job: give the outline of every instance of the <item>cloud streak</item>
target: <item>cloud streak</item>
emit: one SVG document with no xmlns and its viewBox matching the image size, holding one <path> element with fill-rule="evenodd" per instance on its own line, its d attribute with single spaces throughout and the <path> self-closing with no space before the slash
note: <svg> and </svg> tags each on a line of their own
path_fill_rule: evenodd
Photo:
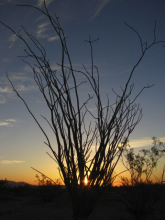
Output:
<svg viewBox="0 0 165 220">
<path fill-rule="evenodd" d="M 13 127 L 15 123 L 19 123 L 23 121 L 15 119 L 14 119 L 7 119 L 3 121 L 0 121 L 0 127 Z"/>
<path fill-rule="evenodd" d="M 10 40 L 8 41 L 12 43 L 9 45 L 9 48 L 11 48 L 15 45 L 14 44 L 18 39 L 18 37 L 14 34 L 12 34 L 9 38 L 8 40 Z"/>
<path fill-rule="evenodd" d="M 10 76 L 10 79 L 13 83 L 13 81 L 26 82 L 24 81 L 29 82 L 34 82 L 34 79 L 32 77 L 26 76 L 21 73 L 18 73 L 14 74 Z M 28 68 L 27 65 L 24 69 L 25 71 L 30 72 L 31 71 L 30 66 L 28 70 Z"/>
<path fill-rule="evenodd" d="M 37 5 L 37 7 L 42 7 L 44 5 L 44 1 L 42 0 L 38 0 Z M 46 4 L 47 6 L 52 2 L 54 1 L 52 0 L 46 0 Z"/>
<path fill-rule="evenodd" d="M 31 93 L 37 91 L 37 87 L 38 88 L 34 81 L 33 77 L 27 76 L 25 74 L 19 73 L 12 73 L 10 76 L 10 80 L 12 81 L 14 85 L 16 90 L 20 93 Z M 0 104 L 4 104 L 8 102 L 8 99 L 13 98 L 17 97 L 16 96 L 15 92 L 13 91 L 12 87 L 6 77 L 0 77 Z M 28 74 L 29 76 L 29 72 L 28 70 Z M 27 70 L 23 70 L 26 71 L 27 73 Z"/>
<path fill-rule="evenodd" d="M 31 92 L 37 89 L 37 86 L 30 85 L 26 86 L 22 85 L 17 85 L 16 88 L 17 91 L 20 92 Z"/>
<path fill-rule="evenodd" d="M 11 0 L 1 0 L 0 5 L 0 6 L 3 5 L 7 4 L 11 2 Z"/>
<path fill-rule="evenodd" d="M 6 103 L 6 99 L 4 95 L 0 94 L 0 104 L 2 104 Z"/>
<path fill-rule="evenodd" d="M 44 22 L 46 23 L 43 23 L 39 25 L 38 25 L 36 33 L 37 35 L 37 37 L 42 38 L 48 38 L 48 34 L 44 33 L 46 32 L 51 28 L 47 26 L 49 26 L 49 22 Z"/>
<path fill-rule="evenodd" d="M 98 4 L 96 4 L 95 10 L 93 14 L 90 18 L 89 21 L 94 19 L 94 18 L 98 16 L 98 15 L 104 7 L 108 4 L 110 0 L 101 0 L 96 2 L 98 2 Z"/>
<path fill-rule="evenodd" d="M 27 86 L 20 84 L 21 85 L 16 85 L 15 87 L 18 92 L 25 92 L 23 93 L 31 92 L 35 92 L 33 91 L 37 90 L 37 86 L 31 85 L 27 85 Z M 12 91 L 11 87 L 7 86 L 3 87 L 0 87 L 0 93 L 5 94 L 11 94 L 12 92 Z M 1 100 L 1 95 L 0 97 L 0 102 Z"/>
<path fill-rule="evenodd" d="M 0 93 L 7 93 L 8 94 L 12 92 L 10 91 L 12 91 L 10 87 L 6 86 L 4 88 L 0 87 Z"/>
<path fill-rule="evenodd" d="M 153 142 L 151 138 L 145 137 L 147 138 L 132 140 L 130 141 L 129 144 L 131 147 L 132 148 L 143 147 L 147 147 L 152 146 L 152 142 Z M 160 137 L 160 139 L 159 137 L 160 141 L 165 142 L 165 137 Z"/>
<path fill-rule="evenodd" d="M 24 162 L 26 161 L 13 160 L 1 160 L 0 163 L 3 164 L 19 164 Z"/>
<path fill-rule="evenodd" d="M 4 126 L 7 127 L 13 127 L 13 125 L 11 123 L 7 122 L 0 121 L 0 127 Z"/>
<path fill-rule="evenodd" d="M 33 77 L 26 76 L 22 73 L 16 72 L 18 73 L 14 73 L 10 74 L 10 75 L 9 77 L 12 82 L 16 81 L 21 82 L 34 82 L 34 81 Z M 0 77 L 0 85 L 8 85 L 10 84 L 7 78 L 8 77 Z M 29 73 L 30 72 L 32 72 L 30 68 L 31 67 L 26 66 L 23 71 L 25 72 L 25 71 Z"/>
<path fill-rule="evenodd" d="M 17 120 L 15 119 L 8 119 L 5 121 L 10 122 L 17 122 Z"/>
<path fill-rule="evenodd" d="M 59 38 L 59 36 L 57 35 L 54 36 L 54 35 L 48 33 L 49 30 L 51 29 L 50 22 L 45 22 L 41 24 L 39 25 L 38 25 L 36 33 L 37 37 L 40 38 L 46 39 L 51 42 L 51 41 L 58 40 Z"/>
<path fill-rule="evenodd" d="M 56 36 L 48 38 L 48 42 L 49 40 L 50 42 L 56 40 L 60 39 L 59 38 L 59 36 L 57 34 Z"/>
</svg>

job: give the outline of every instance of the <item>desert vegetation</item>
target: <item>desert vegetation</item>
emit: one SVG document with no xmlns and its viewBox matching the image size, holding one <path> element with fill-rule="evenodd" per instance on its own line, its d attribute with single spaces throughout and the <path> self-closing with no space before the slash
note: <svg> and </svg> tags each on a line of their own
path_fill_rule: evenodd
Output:
<svg viewBox="0 0 165 220">
<path fill-rule="evenodd" d="M 163 169 L 162 176 L 158 178 L 153 174 L 161 158 L 165 156 L 165 144 L 161 142 L 157 137 L 153 137 L 153 146 L 149 149 L 142 149 L 136 154 L 134 153 L 134 149 L 126 149 L 123 155 L 122 161 L 125 168 L 130 174 L 130 179 L 126 177 L 122 176 L 120 177 L 121 181 L 122 189 L 123 190 L 119 191 L 122 198 L 122 201 L 129 213 L 136 219 L 145 219 L 149 216 L 150 220 L 152 218 L 154 219 L 155 210 L 157 209 L 158 202 L 160 201 L 161 193 L 163 193 L 164 171 L 164 167 Z"/>
<path fill-rule="evenodd" d="M 6 186 L 1 185 L 0 190 L 0 204 L 1 208 L 0 213 L 1 218 L 10 220 L 15 219 L 45 219 L 45 218 L 54 219 L 54 215 L 56 219 L 69 220 L 73 219 L 72 216 L 72 204 L 70 196 L 66 188 L 60 188 L 60 186 L 46 186 L 33 186 L 29 185 L 14 187 L 7 186 L 7 180 L 6 182 Z M 101 219 L 106 220 L 110 219 L 115 220 L 126 219 L 130 220 L 143 219 L 149 220 L 147 219 L 158 219 L 163 220 L 165 216 L 164 211 L 165 185 L 161 184 L 145 184 L 141 183 L 134 186 L 123 186 L 117 187 L 107 186 L 90 216 L 87 218 L 90 220 L 94 220 Z"/>
<path fill-rule="evenodd" d="M 108 217 L 108 213 L 103 212 L 99 219 L 117 219 L 117 208 L 124 199 L 124 204 L 131 214 L 136 218 L 141 219 L 147 211 L 151 213 L 150 205 L 153 209 L 153 203 L 150 197 L 154 199 L 154 203 L 158 201 L 157 195 L 161 195 L 158 190 L 164 186 L 157 186 L 150 183 L 150 178 L 152 173 L 164 151 L 158 150 L 156 146 L 150 150 L 143 150 L 136 156 L 132 150 L 127 150 L 129 138 L 142 117 L 142 111 L 138 103 L 136 104 L 137 99 L 145 89 L 150 89 L 152 85 L 144 86 L 137 94 L 133 96 L 134 85 L 131 81 L 135 71 L 149 50 L 154 46 L 165 42 L 161 40 L 157 40 L 156 33 L 156 21 L 153 32 L 153 39 L 151 43 L 144 41 L 135 29 L 127 24 L 125 26 L 135 33 L 139 40 L 140 44 L 141 53 L 136 63 L 132 68 L 128 78 L 119 95 L 113 90 L 115 97 L 115 101 L 111 104 L 108 95 L 106 103 L 102 103 L 100 88 L 101 88 L 99 70 L 94 63 L 93 45 L 99 40 L 90 38 L 85 42 L 89 44 L 91 69 L 89 71 L 84 64 L 82 69 L 79 70 L 75 69 L 67 46 L 67 37 L 61 25 L 58 17 L 49 13 L 45 0 L 43 10 L 35 6 L 29 5 L 18 5 L 19 7 L 31 10 L 38 11 L 47 18 L 59 40 L 61 47 L 61 62 L 57 64 L 60 68 L 60 75 L 57 70 L 52 69 L 44 47 L 41 43 L 22 26 L 24 32 L 26 37 L 13 29 L 2 21 L 0 23 L 7 28 L 20 39 L 26 47 L 24 56 L 21 56 L 24 62 L 29 65 L 34 74 L 34 79 L 47 105 L 50 115 L 50 119 L 42 116 L 51 128 L 55 138 L 57 147 L 57 152 L 49 139 L 49 135 L 32 112 L 24 99 L 16 89 L 7 73 L 7 77 L 14 91 L 22 101 L 44 135 L 46 139 L 45 143 L 51 151 L 52 155 L 48 154 L 58 165 L 61 178 L 66 187 L 67 191 L 61 188 L 57 182 L 53 182 L 43 174 L 41 177 L 37 176 L 38 187 L 25 186 L 12 189 L 2 184 L 1 190 L 8 192 L 14 193 L 7 201 L 14 199 L 13 195 L 25 196 L 24 192 L 30 191 L 26 196 L 30 196 L 28 205 L 24 200 L 24 207 L 29 207 L 35 195 L 37 199 L 41 199 L 37 205 L 48 208 L 51 213 L 44 214 L 42 217 L 37 213 L 39 220 L 45 216 L 52 219 L 56 218 L 56 207 L 59 207 L 60 201 L 67 201 L 62 207 L 65 214 L 68 212 L 67 216 L 59 217 L 59 219 L 67 219 L 72 218 L 75 220 L 84 219 L 98 219 L 98 209 L 106 200 L 106 207 L 109 207 L 112 216 L 113 198 L 117 201 L 114 216 Z M 123 185 L 122 189 L 115 190 L 109 183 L 111 182 L 116 165 L 125 152 L 125 166 L 131 175 L 131 181 L 122 178 Z M 88 85 L 92 91 L 84 100 L 80 99 L 80 87 L 85 84 Z M 91 111 L 88 104 L 93 102 L 96 111 L 96 115 Z M 91 156 L 92 146 L 95 146 L 94 156 Z M 83 81 L 79 81 L 79 76 L 83 76 Z M 142 181 L 142 175 L 146 175 L 146 179 Z M 144 200 L 138 205 L 135 201 Z M 30 64 L 29 57 L 35 64 Z M 15 217 L 20 220 L 18 212 Z M 131 198 L 134 198 L 135 206 L 132 202 Z M 37 211 L 39 207 L 35 207 L 33 211 Z M 146 208 L 143 206 L 150 202 Z M 87 116 L 91 118 L 90 122 L 87 118 Z M 5 200 L 6 194 L 1 200 Z M 44 205 L 50 203 L 55 205 Z M 126 215 L 126 220 L 130 217 Z M 157 138 L 154 143 L 157 144 Z M 87 179 L 86 184 L 83 183 Z M 126 182 L 130 183 L 126 186 Z"/>
<path fill-rule="evenodd" d="M 130 171 L 130 178 L 116 174 L 116 178 L 120 176 L 120 186 L 116 187 L 113 183 L 109 183 L 104 189 L 104 190 L 92 212 L 88 218 L 89 220 L 104 219 L 102 220 L 115 219 L 142 219 L 152 219 L 164 219 L 165 215 L 164 214 L 165 188 L 164 184 L 164 168 L 163 170 L 161 178 L 154 177 L 154 170 L 162 157 L 164 156 L 165 150 L 165 144 L 161 142 L 158 138 L 153 138 L 153 146 L 149 149 L 142 149 L 136 155 L 132 149 L 126 150 L 123 154 L 122 160 L 127 170 L 124 174 Z M 14 186 L 6 179 L 0 181 L 0 204 L 1 208 L 0 215 L 4 219 L 30 219 L 28 218 L 37 219 L 44 219 L 48 217 L 53 220 L 55 215 L 57 219 L 72 219 L 72 199 L 68 192 L 66 187 L 62 183 L 60 179 L 52 180 L 41 173 L 36 173 L 35 180 L 36 185 L 31 185 L 21 182 Z"/>
</svg>

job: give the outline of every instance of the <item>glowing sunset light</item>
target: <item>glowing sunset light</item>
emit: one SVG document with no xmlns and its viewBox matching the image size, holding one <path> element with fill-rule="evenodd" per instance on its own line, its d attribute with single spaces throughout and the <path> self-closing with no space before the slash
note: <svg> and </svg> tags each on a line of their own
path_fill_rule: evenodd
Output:
<svg viewBox="0 0 165 220">
<path fill-rule="evenodd" d="M 84 184 L 87 185 L 88 184 L 88 180 L 86 175 L 84 179 Z M 80 186 L 80 178 L 78 178 L 78 183 Z"/>
<path fill-rule="evenodd" d="M 88 180 L 86 175 L 84 181 L 85 185 L 87 185 L 88 184 Z"/>
</svg>

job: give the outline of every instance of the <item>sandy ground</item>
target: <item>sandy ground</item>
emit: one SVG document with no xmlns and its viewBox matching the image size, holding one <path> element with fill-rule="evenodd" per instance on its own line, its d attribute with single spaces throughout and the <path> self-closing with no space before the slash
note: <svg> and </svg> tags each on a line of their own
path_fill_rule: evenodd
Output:
<svg viewBox="0 0 165 220">
<path fill-rule="evenodd" d="M 43 220 L 47 219 L 52 220 L 72 220 L 72 215 L 71 204 L 69 196 L 66 192 L 60 196 L 56 198 L 50 202 L 45 202 L 42 198 L 38 196 L 26 195 L 16 195 L 11 193 L 5 194 L 7 193 L 1 193 L 0 198 L 0 219 L 7 220 Z M 101 198 L 96 208 L 92 214 L 89 219 L 92 220 L 129 220 L 134 219 L 126 209 L 124 205 L 121 201 L 121 196 L 114 191 L 107 191 Z M 165 220 L 165 189 L 161 193 L 161 197 L 157 204 L 154 208 L 154 211 L 150 216 L 143 218 L 147 220 L 149 219 L 152 220 Z"/>
</svg>

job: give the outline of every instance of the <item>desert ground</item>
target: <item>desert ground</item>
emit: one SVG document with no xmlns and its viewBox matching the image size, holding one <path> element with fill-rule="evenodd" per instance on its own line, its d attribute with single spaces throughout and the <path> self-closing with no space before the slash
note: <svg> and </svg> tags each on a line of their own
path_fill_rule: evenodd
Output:
<svg viewBox="0 0 165 220">
<path fill-rule="evenodd" d="M 18 187 L 13 190 L 4 190 L 3 191 L 1 187 L 0 200 L 0 219 L 7 220 L 43 220 L 47 219 L 52 220 L 72 220 L 72 208 L 70 199 L 68 194 L 66 190 L 60 190 L 59 194 L 57 189 L 53 197 L 50 197 L 49 194 L 44 194 L 40 192 L 34 193 L 33 191 L 25 189 L 22 187 Z M 131 200 L 134 196 L 134 203 L 136 209 L 139 204 L 144 206 L 146 205 L 144 201 L 139 201 L 142 197 L 135 198 L 135 197 L 140 195 L 137 189 L 129 194 L 129 190 L 121 189 L 119 187 L 115 187 L 110 189 L 107 189 L 100 199 L 95 209 L 89 218 L 89 220 L 130 220 L 136 219 L 126 207 L 126 200 L 128 199 L 127 205 L 128 204 L 132 205 Z M 159 186 L 159 191 L 158 189 L 159 196 L 152 200 L 157 200 L 147 214 L 143 219 L 158 220 L 165 220 L 165 186 Z M 149 198 L 149 202 L 153 199 Z"/>
</svg>

